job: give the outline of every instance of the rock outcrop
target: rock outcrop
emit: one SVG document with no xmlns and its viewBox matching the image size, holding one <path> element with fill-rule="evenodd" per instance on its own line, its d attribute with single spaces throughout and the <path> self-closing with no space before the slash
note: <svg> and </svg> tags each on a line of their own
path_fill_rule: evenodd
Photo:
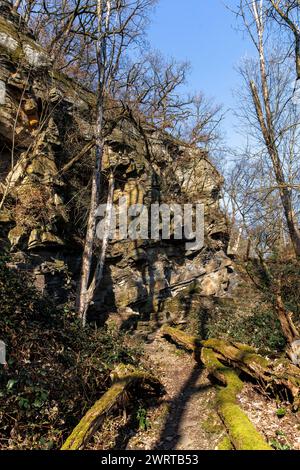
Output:
<svg viewBox="0 0 300 470">
<path fill-rule="evenodd" d="M 12 13 L 9 2 L 0 0 L 1 13 L 0 22 L 0 134 L 1 146 L 0 169 L 1 174 L 0 201 L 1 243 L 12 252 L 15 266 L 34 272 L 38 287 L 48 291 L 60 301 L 66 293 L 74 291 L 78 277 L 89 195 L 89 184 L 92 170 L 95 99 L 93 93 L 55 70 L 55 64 L 17 15 Z M 107 189 L 105 176 L 110 169 L 114 170 L 116 185 L 114 200 L 116 204 L 123 195 L 129 203 L 142 203 L 148 207 L 153 203 L 203 203 L 205 210 L 205 242 L 203 247 L 193 251 L 186 249 L 186 240 L 112 240 L 108 251 L 104 279 L 95 299 L 92 313 L 97 319 L 112 311 L 125 325 L 131 317 L 155 321 L 183 321 L 189 313 L 207 309 L 207 299 L 227 296 L 234 276 L 231 260 L 225 255 L 228 242 L 228 233 L 225 218 L 219 207 L 219 196 L 222 185 L 222 178 L 204 151 L 186 144 L 136 118 L 120 104 L 107 100 L 106 127 L 106 149 L 104 163 L 103 200 Z"/>
</svg>

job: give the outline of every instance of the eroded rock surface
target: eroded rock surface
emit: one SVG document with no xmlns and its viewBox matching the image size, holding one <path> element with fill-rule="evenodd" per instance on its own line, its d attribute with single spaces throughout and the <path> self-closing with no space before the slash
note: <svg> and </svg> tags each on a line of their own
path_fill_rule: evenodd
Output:
<svg viewBox="0 0 300 470">
<path fill-rule="evenodd" d="M 8 1 L 1 0 L 0 35 L 0 134 L 1 146 L 0 169 L 1 174 L 0 201 L 1 243 L 12 251 L 17 268 L 30 270 L 35 274 L 37 286 L 43 290 L 52 289 L 51 294 L 62 300 L 61 290 L 66 283 L 70 292 L 76 290 L 89 196 L 89 184 L 92 172 L 95 98 L 91 92 L 55 70 L 55 64 L 26 28 L 18 16 L 12 13 Z M 127 325 L 131 317 L 158 322 L 170 321 L 183 322 L 191 311 L 207 310 L 204 299 L 227 296 L 234 276 L 231 260 L 226 256 L 228 233 L 225 219 L 219 207 L 219 196 L 223 180 L 205 152 L 177 141 L 169 135 L 135 119 L 118 104 L 108 102 L 106 121 L 106 149 L 104 161 L 105 174 L 113 167 L 116 181 L 114 200 L 116 206 L 120 198 L 125 196 L 128 204 L 142 203 L 149 207 L 151 203 L 203 203 L 205 208 L 205 246 L 193 251 L 187 249 L 185 240 L 113 240 L 109 246 L 104 279 L 95 300 L 92 312 L 95 318 L 105 317 L 110 311 L 124 319 L 123 323 Z M 103 179 L 103 201 L 107 188 L 107 181 Z"/>
</svg>

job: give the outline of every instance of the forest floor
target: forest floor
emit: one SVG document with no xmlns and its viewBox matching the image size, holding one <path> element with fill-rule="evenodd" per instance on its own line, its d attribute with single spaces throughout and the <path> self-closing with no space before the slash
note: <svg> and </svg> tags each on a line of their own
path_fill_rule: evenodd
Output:
<svg viewBox="0 0 300 470">
<path fill-rule="evenodd" d="M 222 423 L 214 410 L 215 390 L 208 378 L 206 370 L 194 362 L 191 356 L 174 345 L 169 343 L 158 334 L 153 341 L 145 346 L 145 361 L 152 370 L 155 375 L 159 377 L 165 388 L 166 393 L 163 397 L 158 407 L 149 411 L 149 429 L 145 432 L 140 432 L 131 438 L 126 449 L 150 449 L 173 450 L 214 449 L 223 434 Z"/>
<path fill-rule="evenodd" d="M 144 363 L 161 381 L 165 388 L 165 394 L 158 400 L 153 398 L 142 402 L 137 401 L 135 409 L 129 416 L 125 415 L 107 419 L 101 431 L 96 434 L 89 448 L 93 449 L 166 450 L 214 450 L 225 434 L 224 426 L 215 410 L 215 388 L 209 380 L 206 370 L 197 365 L 189 354 L 163 339 L 158 330 L 151 342 L 144 344 Z M 277 450 L 300 449 L 300 413 L 294 414 L 285 403 L 279 403 L 274 399 L 261 394 L 252 383 L 245 383 L 244 388 L 238 399 L 240 405 L 256 427 L 271 445 Z"/>
</svg>

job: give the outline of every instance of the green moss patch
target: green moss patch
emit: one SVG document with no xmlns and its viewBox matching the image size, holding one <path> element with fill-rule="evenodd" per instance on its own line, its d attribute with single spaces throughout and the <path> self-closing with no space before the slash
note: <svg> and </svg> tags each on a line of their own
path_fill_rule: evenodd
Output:
<svg viewBox="0 0 300 470">
<path fill-rule="evenodd" d="M 204 348 L 202 352 L 202 357 L 206 366 L 218 378 L 222 377 L 226 381 L 226 386 L 217 386 L 217 410 L 228 432 L 230 439 L 236 450 L 271 450 L 271 448 L 259 433 L 249 419 L 241 409 L 237 402 L 237 394 L 240 393 L 243 387 L 243 383 L 238 376 L 236 371 L 223 365 L 217 358 L 211 349 Z"/>
</svg>

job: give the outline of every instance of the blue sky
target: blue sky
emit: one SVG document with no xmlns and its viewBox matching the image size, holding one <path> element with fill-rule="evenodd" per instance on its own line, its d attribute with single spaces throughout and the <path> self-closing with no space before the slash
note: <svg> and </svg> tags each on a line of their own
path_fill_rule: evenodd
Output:
<svg viewBox="0 0 300 470">
<path fill-rule="evenodd" d="M 243 37 L 242 33 L 237 30 L 237 21 L 233 13 L 228 10 L 225 5 L 236 6 L 237 0 L 160 0 L 155 12 L 152 23 L 149 29 L 149 39 L 154 49 L 159 49 L 166 57 L 173 57 L 179 60 L 187 60 L 191 63 L 192 69 L 189 79 L 189 90 L 194 91 L 201 90 L 210 97 L 214 97 L 217 103 L 223 104 L 225 109 L 231 109 L 235 103 L 232 90 L 240 86 L 241 79 L 234 68 L 243 56 L 250 55 L 252 49 L 248 39 Z M 235 121 L 231 112 L 228 112 L 223 127 L 227 136 L 227 142 L 231 145 L 237 145 L 241 143 L 241 138 L 234 129 Z"/>
</svg>

